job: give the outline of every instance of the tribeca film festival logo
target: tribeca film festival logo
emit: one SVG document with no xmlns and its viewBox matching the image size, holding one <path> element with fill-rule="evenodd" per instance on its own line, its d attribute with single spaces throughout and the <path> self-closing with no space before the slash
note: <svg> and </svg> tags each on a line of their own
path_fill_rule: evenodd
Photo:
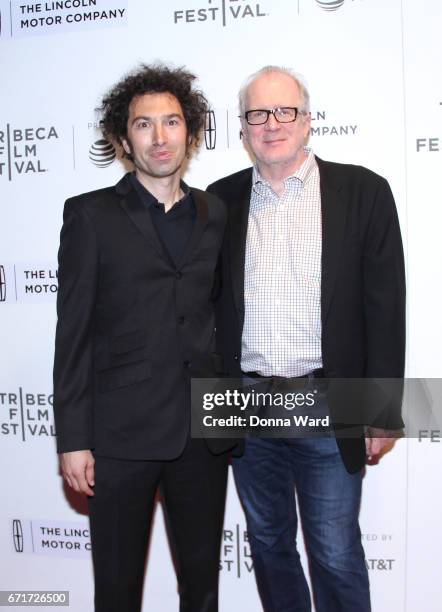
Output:
<svg viewBox="0 0 442 612">
<path fill-rule="evenodd" d="M 224 529 L 223 534 L 221 550 L 221 555 L 219 567 L 220 571 L 235 574 L 237 578 L 240 578 L 244 572 L 248 574 L 253 571 L 253 565 L 247 531 L 242 528 L 239 524 L 236 524 L 233 529 Z"/>
<path fill-rule="evenodd" d="M 85 29 L 121 26 L 128 25 L 128 0 L 53 0 L 45 2 L 24 2 L 17 0 L 9 3 L 9 32 L 4 34 L 13 37 L 20 37 L 38 34 L 56 34 L 61 32 Z"/>
<path fill-rule="evenodd" d="M 437 136 L 428 136 L 416 138 L 416 152 L 419 153 L 425 152 L 429 153 L 440 152 L 441 150 L 441 138 Z M 442 111 L 442 100 L 438 104 L 440 113 Z"/>
<path fill-rule="evenodd" d="M 9 181 L 17 177 L 25 175 L 40 175 L 46 173 L 49 169 L 46 165 L 45 161 L 41 154 L 41 149 L 46 147 L 46 145 L 59 141 L 59 134 L 55 126 L 22 127 L 18 128 L 8 123 L 3 130 L 0 127 L 0 177 L 7 177 Z"/>
<path fill-rule="evenodd" d="M 17 263 L 7 263 L 3 262 L 0 266 L 0 303 L 55 302 L 58 290 L 58 269 L 56 264 L 44 262 L 28 264 L 23 262 Z"/>
<path fill-rule="evenodd" d="M 89 528 L 86 522 L 69 522 L 53 521 L 49 519 L 43 520 L 33 519 L 15 518 L 10 520 L 10 526 L 12 538 L 12 546 L 14 551 L 19 554 L 31 554 L 76 557 L 86 557 L 90 556 L 91 545 Z"/>
<path fill-rule="evenodd" d="M 16 391 L 12 392 L 0 391 L 0 437 L 7 436 L 25 442 L 29 441 L 36 438 L 52 438 L 56 435 L 53 417 L 53 397 L 52 393 L 43 393 L 31 392 L 20 386 Z"/>
<path fill-rule="evenodd" d="M 243 0 L 206 0 L 205 6 L 198 8 L 182 9 L 173 11 L 173 24 L 205 23 L 216 22 L 221 23 L 224 28 L 230 23 L 236 21 L 243 21 L 256 18 L 268 17 L 269 13 L 264 10 L 264 5 L 269 5 L 269 0 L 254 3 Z"/>
</svg>

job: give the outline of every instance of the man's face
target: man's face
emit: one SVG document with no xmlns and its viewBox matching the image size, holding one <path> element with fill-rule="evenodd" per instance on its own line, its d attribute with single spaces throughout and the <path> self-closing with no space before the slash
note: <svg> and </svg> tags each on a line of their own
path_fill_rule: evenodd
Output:
<svg viewBox="0 0 442 612">
<path fill-rule="evenodd" d="M 305 157 L 303 150 L 310 128 L 310 116 L 299 113 L 294 123 L 278 123 L 273 115 L 270 115 L 268 121 L 261 125 L 249 125 L 246 121 L 242 120 L 244 140 L 256 158 L 260 171 L 270 169 L 276 165 L 284 165 L 288 171 L 294 171 L 300 166 Z M 262 75 L 252 82 L 247 91 L 245 110 L 262 109 L 268 110 L 280 107 L 293 107 L 302 108 L 302 97 L 297 84 L 290 76 L 283 73 L 274 72 Z"/>
<path fill-rule="evenodd" d="M 186 124 L 181 106 L 176 97 L 169 93 L 153 93 L 134 97 L 130 104 L 127 126 L 127 138 L 123 140 L 123 146 L 126 152 L 132 155 L 137 174 L 142 175 L 138 178 L 161 178 L 173 175 L 179 172 L 186 155 L 188 140 Z"/>
</svg>

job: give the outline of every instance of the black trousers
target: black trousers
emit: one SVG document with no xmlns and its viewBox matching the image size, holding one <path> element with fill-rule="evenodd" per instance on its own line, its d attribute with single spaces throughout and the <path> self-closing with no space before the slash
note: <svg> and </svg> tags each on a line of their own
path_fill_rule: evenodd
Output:
<svg viewBox="0 0 442 612">
<path fill-rule="evenodd" d="M 89 498 L 92 550 L 95 578 L 95 612 L 140 612 L 146 553 L 156 490 L 160 485 L 165 504 L 165 514 L 176 568 L 180 598 L 180 612 L 218 612 L 219 559 L 226 491 L 228 460 L 227 455 L 213 456 L 202 439 L 190 439 L 182 455 L 173 461 L 132 461 L 96 456 L 94 497 Z M 161 603 L 154 608 L 161 610 Z"/>
</svg>

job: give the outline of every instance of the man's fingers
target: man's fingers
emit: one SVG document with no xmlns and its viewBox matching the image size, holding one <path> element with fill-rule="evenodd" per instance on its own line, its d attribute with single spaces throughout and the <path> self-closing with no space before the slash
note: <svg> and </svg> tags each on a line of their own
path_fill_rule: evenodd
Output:
<svg viewBox="0 0 442 612">
<path fill-rule="evenodd" d="M 381 454 L 385 447 L 389 447 L 391 443 L 391 439 L 383 437 L 382 438 L 376 437 L 369 438 L 368 436 L 365 440 L 366 444 L 366 452 L 367 460 L 369 464 L 375 464 L 378 462 L 380 454 Z"/>
<path fill-rule="evenodd" d="M 372 438 L 368 437 L 365 439 L 366 447 L 366 455 L 369 462 L 380 453 L 380 440 L 377 438 Z"/>
<path fill-rule="evenodd" d="M 73 487 L 76 492 L 81 493 L 83 492 L 82 489 L 80 482 L 77 478 L 73 478 L 72 480 L 73 484 Z"/>
<path fill-rule="evenodd" d="M 61 455 L 61 467 L 63 476 L 70 487 L 78 493 L 83 493 L 90 496 L 94 494 L 91 487 L 94 483 L 94 459 L 92 453 L 88 450 L 83 451 L 77 451 L 66 453 Z"/>
<path fill-rule="evenodd" d="M 93 495 L 93 491 L 90 487 L 88 481 L 86 477 L 86 466 L 82 466 L 82 468 L 78 469 L 74 472 L 74 476 L 76 487 L 74 487 L 76 491 L 83 493 L 90 496 Z"/>
<path fill-rule="evenodd" d="M 381 449 L 381 442 L 379 438 L 371 438 L 371 455 L 378 455 Z"/>
<path fill-rule="evenodd" d="M 94 479 L 94 464 L 95 463 L 91 462 L 87 465 L 86 470 L 86 478 L 88 485 L 92 487 L 95 484 Z"/>
</svg>

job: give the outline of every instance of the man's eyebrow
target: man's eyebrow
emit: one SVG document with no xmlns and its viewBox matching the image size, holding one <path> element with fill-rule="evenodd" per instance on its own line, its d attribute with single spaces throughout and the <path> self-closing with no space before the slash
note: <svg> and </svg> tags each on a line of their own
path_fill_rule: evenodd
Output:
<svg viewBox="0 0 442 612">
<path fill-rule="evenodd" d="M 168 119 L 177 118 L 184 119 L 183 115 L 179 113 L 169 113 L 171 114 L 162 115 L 158 118 L 163 119 Z M 152 116 L 140 115 L 138 116 L 137 116 L 132 120 L 132 124 L 140 120 L 144 120 L 148 121 L 152 120 Z"/>
</svg>

